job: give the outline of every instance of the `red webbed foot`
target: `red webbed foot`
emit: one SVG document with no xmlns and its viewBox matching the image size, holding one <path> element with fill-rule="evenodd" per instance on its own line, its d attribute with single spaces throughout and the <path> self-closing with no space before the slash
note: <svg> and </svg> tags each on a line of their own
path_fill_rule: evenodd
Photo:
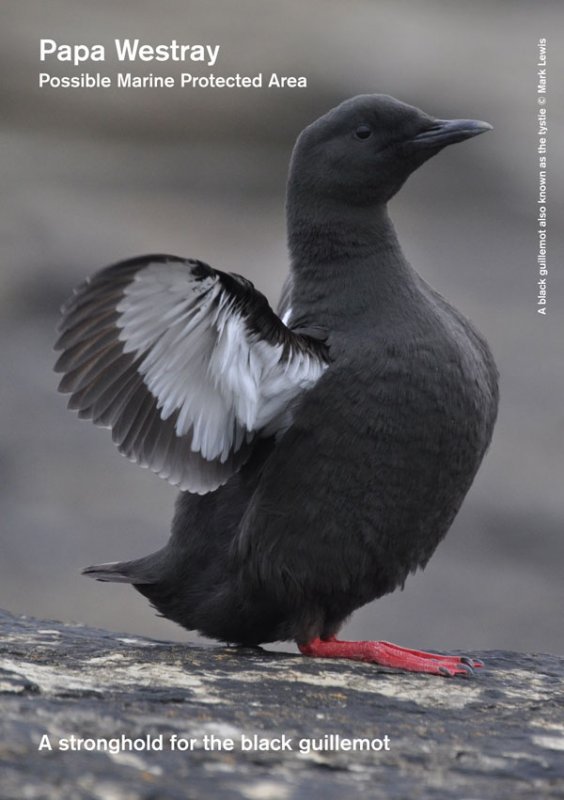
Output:
<svg viewBox="0 0 564 800">
<path fill-rule="evenodd" d="M 344 658 L 374 663 L 384 666 L 408 671 L 426 673 L 451 677 L 458 676 L 469 677 L 475 670 L 484 666 L 480 660 L 466 657 L 443 655 L 405 648 L 385 641 L 367 641 L 353 642 L 341 641 L 332 637 L 325 640 L 317 638 L 306 644 L 298 644 L 301 653 L 309 657 Z"/>
</svg>

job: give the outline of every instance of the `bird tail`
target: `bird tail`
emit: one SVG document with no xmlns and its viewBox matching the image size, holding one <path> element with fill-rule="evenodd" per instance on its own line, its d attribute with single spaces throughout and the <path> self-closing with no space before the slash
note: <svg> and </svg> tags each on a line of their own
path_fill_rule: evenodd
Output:
<svg viewBox="0 0 564 800">
<path fill-rule="evenodd" d="M 100 581 L 109 582 L 127 583 L 137 585 L 157 583 L 162 575 L 162 551 L 136 560 L 121 562 L 110 562 L 86 567 L 82 570 L 82 574 Z"/>
</svg>

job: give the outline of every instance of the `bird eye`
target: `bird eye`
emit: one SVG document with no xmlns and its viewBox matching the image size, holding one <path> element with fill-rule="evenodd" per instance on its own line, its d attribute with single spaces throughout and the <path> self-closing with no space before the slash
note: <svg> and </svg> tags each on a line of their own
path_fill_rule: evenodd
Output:
<svg viewBox="0 0 564 800">
<path fill-rule="evenodd" d="M 368 138 L 372 135 L 372 130 L 367 124 L 363 124 L 358 126 L 355 132 L 355 136 L 357 139 L 364 140 Z"/>
</svg>

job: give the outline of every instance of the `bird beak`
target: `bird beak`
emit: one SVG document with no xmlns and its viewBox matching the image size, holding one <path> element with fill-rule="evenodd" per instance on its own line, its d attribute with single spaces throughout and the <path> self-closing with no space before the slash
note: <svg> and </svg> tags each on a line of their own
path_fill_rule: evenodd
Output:
<svg viewBox="0 0 564 800">
<path fill-rule="evenodd" d="M 462 141 L 485 132 L 493 128 L 488 122 L 465 119 L 456 119 L 454 120 L 435 120 L 431 127 L 416 135 L 412 140 L 413 143 L 421 147 L 441 147 Z"/>
</svg>

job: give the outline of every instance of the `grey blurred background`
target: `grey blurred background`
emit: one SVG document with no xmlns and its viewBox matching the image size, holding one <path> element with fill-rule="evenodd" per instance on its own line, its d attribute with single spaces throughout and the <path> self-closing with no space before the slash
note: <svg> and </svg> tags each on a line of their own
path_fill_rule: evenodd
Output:
<svg viewBox="0 0 564 800">
<path fill-rule="evenodd" d="M 78 575 L 86 564 L 142 555 L 160 547 L 168 533 L 176 490 L 118 456 L 107 434 L 67 413 L 52 370 L 57 308 L 76 283 L 106 263 L 145 252 L 166 252 L 200 258 L 219 268 L 245 274 L 275 302 L 286 270 L 284 194 L 287 165 L 293 142 L 303 126 L 346 97 L 365 92 L 387 92 L 440 117 L 474 117 L 492 122 L 495 132 L 447 150 L 412 177 L 391 209 L 408 257 L 425 278 L 467 314 L 488 337 L 501 370 L 502 405 L 494 443 L 453 528 L 424 573 L 410 578 L 404 590 L 356 613 L 344 633 L 430 648 L 507 648 L 564 652 L 563 319 L 563 151 L 563 12 L 561 2 L 489 2 L 318 0 L 188 2 L 180 1 L 7 0 L 1 7 L 1 75 L 0 345 L 2 349 L 0 472 L 1 523 L 0 605 L 15 612 L 73 620 L 170 639 L 186 639 L 183 629 L 156 617 L 146 601 L 128 586 L 97 584 Z M 307 90 L 38 90 L 39 38 L 53 38 L 61 43 L 103 43 L 111 53 L 114 38 L 129 36 L 151 44 L 178 42 L 222 44 L 215 73 L 307 75 Z M 536 59 L 538 36 L 548 36 L 549 86 L 550 297 L 547 318 L 536 314 Z M 98 64 L 46 68 L 53 73 L 143 71 L 143 65 Z M 145 72 L 179 74 L 183 65 L 151 63 Z M 183 69 L 205 75 L 207 67 L 187 64 Z"/>
</svg>

